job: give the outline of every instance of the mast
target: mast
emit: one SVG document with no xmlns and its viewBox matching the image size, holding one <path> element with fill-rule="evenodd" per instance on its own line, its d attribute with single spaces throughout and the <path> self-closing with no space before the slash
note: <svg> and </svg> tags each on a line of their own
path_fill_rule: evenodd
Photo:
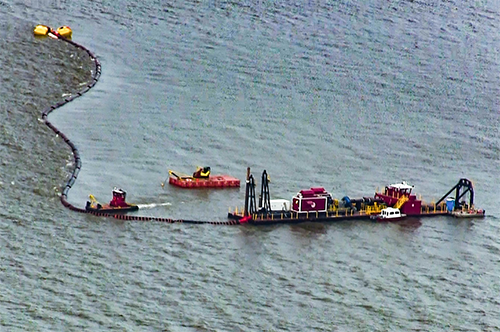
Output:
<svg viewBox="0 0 500 332">
<path fill-rule="evenodd" d="M 245 199 L 244 212 L 244 216 L 248 216 L 249 215 L 248 210 L 249 197 L 250 177 L 250 167 L 247 167 L 246 184 Z"/>
</svg>

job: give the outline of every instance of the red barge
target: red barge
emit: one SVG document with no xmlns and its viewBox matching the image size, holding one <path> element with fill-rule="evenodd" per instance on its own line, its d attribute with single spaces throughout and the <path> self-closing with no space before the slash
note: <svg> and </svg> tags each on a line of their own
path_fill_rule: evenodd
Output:
<svg viewBox="0 0 500 332">
<path fill-rule="evenodd" d="M 269 178 L 266 171 L 262 172 L 261 185 L 261 191 L 257 206 L 255 191 L 256 184 L 253 176 L 248 168 L 245 195 L 245 205 L 243 209 L 233 211 L 228 213 L 228 218 L 242 223 L 261 224 L 312 222 L 327 222 L 345 220 L 361 220 L 392 221 L 401 220 L 407 217 L 457 216 L 465 210 L 469 217 L 484 217 L 486 211 L 475 209 L 473 204 L 474 192 L 471 181 L 462 179 L 447 193 L 435 203 L 428 204 L 417 198 L 412 191 L 413 187 L 405 182 L 389 185 L 381 192 L 377 192 L 373 195 L 356 199 L 352 199 L 345 195 L 342 199 L 336 199 L 322 187 L 315 187 L 298 192 L 291 200 L 271 200 L 269 190 Z M 382 209 L 401 211 L 399 217 L 392 220 L 384 220 Z M 451 198 L 447 197 L 455 190 L 455 196 Z"/>
<path fill-rule="evenodd" d="M 221 174 L 223 175 L 212 175 L 210 172 L 210 167 L 199 167 L 196 172 L 191 175 L 183 174 L 175 171 L 169 170 L 169 184 L 179 187 L 184 188 L 221 188 L 240 187 L 240 180 L 236 178 L 229 175 Z M 162 184 L 162 188 L 163 187 L 166 181 Z"/>
</svg>

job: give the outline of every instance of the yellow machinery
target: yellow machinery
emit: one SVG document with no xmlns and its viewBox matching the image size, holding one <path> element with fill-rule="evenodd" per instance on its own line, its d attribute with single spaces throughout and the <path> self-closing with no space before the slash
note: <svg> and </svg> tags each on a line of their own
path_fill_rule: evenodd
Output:
<svg viewBox="0 0 500 332">
<path fill-rule="evenodd" d="M 394 208 L 400 209 L 404 203 L 405 203 L 409 200 L 408 196 L 401 196 L 398 200 L 394 206 Z"/>
</svg>

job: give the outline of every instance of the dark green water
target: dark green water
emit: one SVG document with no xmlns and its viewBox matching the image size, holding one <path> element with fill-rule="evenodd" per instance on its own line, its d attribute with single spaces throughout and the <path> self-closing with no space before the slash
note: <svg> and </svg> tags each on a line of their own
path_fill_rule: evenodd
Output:
<svg viewBox="0 0 500 332">
<path fill-rule="evenodd" d="M 7 331 L 143 331 L 500 331 L 499 292 L 499 180 L 500 152 L 499 113 L 499 1 L 426 3 L 369 1 L 365 3 L 316 1 L 293 4 L 282 1 L 229 2 L 207 1 L 181 3 L 116 1 L 111 3 L 48 1 L 0 2 L 0 111 L 4 118 L 0 125 L 0 262 L 0 328 Z M 289 198 L 301 189 L 322 185 L 337 197 L 371 195 L 377 187 L 404 180 L 411 182 L 427 202 L 438 199 L 464 176 L 475 182 L 476 204 L 488 212 L 484 220 L 457 220 L 444 217 L 384 225 L 361 222 L 254 227 L 198 226 L 120 221 L 73 213 L 60 205 L 58 193 L 66 181 L 72 160 L 68 147 L 39 120 L 44 109 L 89 81 L 91 65 L 84 53 L 54 39 L 35 40 L 31 30 L 37 24 L 72 26 L 75 41 L 89 48 L 101 60 L 103 72 L 100 81 L 89 93 L 53 113 L 49 119 L 78 146 L 84 166 L 67 199 L 82 208 L 89 193 L 106 202 L 114 185 L 128 190 L 130 202 L 157 205 L 141 214 L 173 218 L 224 220 L 229 207 L 243 206 L 243 189 L 220 191 L 187 191 L 161 185 L 169 169 L 190 172 L 198 165 L 210 165 L 214 172 L 231 174 L 243 179 L 248 165 L 258 177 L 264 168 L 270 173 L 272 198 Z"/>
</svg>

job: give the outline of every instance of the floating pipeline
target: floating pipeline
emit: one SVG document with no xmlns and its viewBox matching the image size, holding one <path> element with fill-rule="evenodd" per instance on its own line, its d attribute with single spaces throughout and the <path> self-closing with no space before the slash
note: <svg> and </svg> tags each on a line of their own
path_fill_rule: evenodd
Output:
<svg viewBox="0 0 500 332">
<path fill-rule="evenodd" d="M 104 213 L 91 211 L 72 205 L 67 199 L 68 194 L 75 182 L 82 167 L 82 163 L 79 151 L 73 142 L 63 133 L 48 120 L 48 115 L 55 110 L 83 95 L 96 85 L 101 75 L 101 65 L 98 59 L 90 50 L 59 33 L 60 29 L 54 30 L 49 27 L 38 25 L 33 32 L 35 36 L 47 35 L 51 34 L 52 38 L 66 42 L 79 49 L 85 51 L 93 62 L 95 67 L 92 73 L 92 78 L 90 83 L 74 94 L 46 108 L 42 113 L 42 119 L 46 125 L 70 147 L 74 157 L 74 167 L 71 172 L 71 176 L 62 190 L 60 197 L 61 203 L 67 208 L 72 211 L 82 213 L 91 214 L 95 216 L 110 217 L 121 220 L 138 221 L 149 221 L 171 223 L 206 224 L 219 225 L 237 225 L 241 223 L 237 220 L 219 221 L 207 221 L 176 219 L 164 218 L 147 216 L 127 215 L 112 213 Z"/>
</svg>

